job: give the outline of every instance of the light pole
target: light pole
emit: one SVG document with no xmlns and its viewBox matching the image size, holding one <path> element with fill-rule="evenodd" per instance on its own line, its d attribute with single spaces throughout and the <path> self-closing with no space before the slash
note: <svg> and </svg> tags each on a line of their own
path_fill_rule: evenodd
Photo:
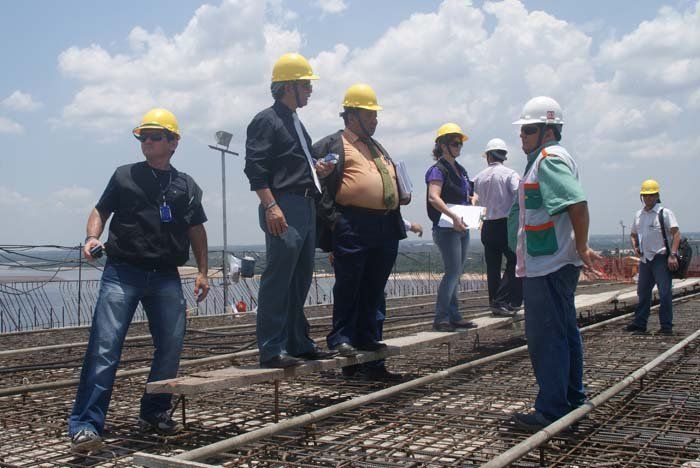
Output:
<svg viewBox="0 0 700 468">
<path fill-rule="evenodd" d="M 625 229 L 626 227 L 623 221 L 621 219 L 619 223 L 620 225 L 622 230 L 621 249 L 624 248 L 625 242 L 626 242 L 625 237 Z"/>
<path fill-rule="evenodd" d="M 228 150 L 232 138 L 232 134 L 224 131 L 217 131 L 215 135 L 217 145 L 208 145 L 211 149 L 219 151 L 221 155 L 222 189 L 223 230 L 223 242 L 222 265 L 222 276 L 224 289 L 223 293 L 224 313 L 225 314 L 228 301 L 228 287 L 229 283 L 227 275 L 227 263 L 226 259 L 227 249 L 227 234 L 226 201 L 226 182 L 225 155 L 228 154 L 238 156 L 238 153 Z"/>
</svg>

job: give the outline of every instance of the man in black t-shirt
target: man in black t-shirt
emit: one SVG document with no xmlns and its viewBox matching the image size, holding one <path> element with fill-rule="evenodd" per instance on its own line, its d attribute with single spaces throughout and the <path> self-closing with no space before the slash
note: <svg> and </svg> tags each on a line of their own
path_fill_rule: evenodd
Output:
<svg viewBox="0 0 700 468">
<path fill-rule="evenodd" d="M 193 291 L 199 303 L 208 293 L 207 237 L 203 224 L 207 219 L 201 204 L 202 191 L 190 176 L 169 165 L 180 138 L 179 127 L 174 115 L 165 109 L 152 109 L 133 132 L 147 161 L 118 167 L 98 203 L 89 216 L 84 251 L 86 258 L 91 261 L 96 248 L 105 247 L 99 239 L 108 218 L 112 215 L 106 247 L 108 259 L 105 265 L 77 393 L 69 423 L 72 451 L 86 453 L 101 448 L 103 429 L 124 339 L 135 311 L 140 301 L 147 315 L 155 350 L 148 382 L 176 377 L 185 330 L 185 302 L 177 267 L 188 261 L 190 243 L 199 269 Z M 141 400 L 139 422 L 142 428 L 168 434 L 176 432 L 179 426 L 170 418 L 171 394 L 144 394 Z"/>
</svg>

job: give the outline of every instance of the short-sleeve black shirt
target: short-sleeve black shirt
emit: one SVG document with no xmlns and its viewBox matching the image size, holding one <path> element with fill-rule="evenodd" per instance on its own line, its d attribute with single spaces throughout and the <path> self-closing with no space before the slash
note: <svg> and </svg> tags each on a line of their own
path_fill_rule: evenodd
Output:
<svg viewBox="0 0 700 468">
<path fill-rule="evenodd" d="M 292 110 L 280 101 L 276 101 L 274 105 L 262 111 L 255 116 L 247 128 L 245 167 L 244 171 L 250 182 L 250 186 L 253 191 L 266 188 L 276 191 L 295 190 L 315 187 L 309 164 L 298 135 L 294 126 Z M 301 123 L 303 134 L 310 152 L 312 146 L 311 139 Z"/>
<path fill-rule="evenodd" d="M 143 268 L 163 269 L 172 268 L 183 265 L 188 260 L 190 245 L 188 231 L 190 227 L 204 223 L 207 219 L 201 203 L 202 191 L 190 176 L 171 167 L 171 171 L 162 171 L 151 168 L 146 161 L 118 167 L 110 180 L 96 207 L 102 216 L 114 214 L 110 222 L 108 240 L 106 244 L 107 253 L 110 258 L 121 260 Z M 170 208 L 173 218 L 171 222 L 162 222 L 160 216 L 160 207 L 163 203 L 163 189 L 167 188 L 164 199 Z M 173 180 L 168 187 L 171 174 Z"/>
</svg>

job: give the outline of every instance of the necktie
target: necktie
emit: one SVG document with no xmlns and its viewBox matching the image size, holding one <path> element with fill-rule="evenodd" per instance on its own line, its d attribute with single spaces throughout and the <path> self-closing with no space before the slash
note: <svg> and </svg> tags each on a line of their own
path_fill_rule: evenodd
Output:
<svg viewBox="0 0 700 468">
<path fill-rule="evenodd" d="M 388 210 L 393 208 L 396 200 L 396 195 L 388 169 L 386 165 L 383 161 L 381 155 L 379 155 L 372 140 L 368 138 L 362 140 L 367 144 L 375 164 L 380 174 L 382 181 L 384 203 Z"/>
<path fill-rule="evenodd" d="M 293 118 L 294 126 L 307 159 L 315 185 L 319 193 L 321 193 L 321 186 L 315 170 L 313 161 L 311 157 L 309 149 L 297 114 L 294 111 Z"/>
</svg>

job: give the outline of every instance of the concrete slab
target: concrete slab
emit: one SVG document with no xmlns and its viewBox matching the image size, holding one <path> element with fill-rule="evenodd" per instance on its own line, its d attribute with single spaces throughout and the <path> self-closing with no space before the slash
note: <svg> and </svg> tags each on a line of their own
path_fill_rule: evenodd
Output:
<svg viewBox="0 0 700 468">
<path fill-rule="evenodd" d="M 451 332 L 425 331 L 410 335 L 384 340 L 388 348 L 375 352 L 365 352 L 352 357 L 340 357 L 318 361 L 308 361 L 302 365 L 285 369 L 262 369 L 255 367 L 232 367 L 211 371 L 198 372 L 182 377 L 147 384 L 147 393 L 168 393 L 190 395 L 278 380 L 285 380 L 313 373 L 410 353 L 424 347 L 450 343 L 485 329 L 504 325 L 522 320 L 524 312 L 520 312 L 513 317 L 496 317 L 488 315 L 480 316 L 472 320 L 478 328 L 463 331 Z M 582 294 L 576 296 L 576 309 L 582 311 L 598 306 L 609 304 L 615 301 L 628 306 L 636 303 L 637 299 L 635 286 L 596 294 Z M 700 279 L 693 278 L 684 280 L 677 280 L 672 284 L 675 291 L 700 289 Z M 655 290 L 655 297 L 659 294 Z"/>
</svg>

